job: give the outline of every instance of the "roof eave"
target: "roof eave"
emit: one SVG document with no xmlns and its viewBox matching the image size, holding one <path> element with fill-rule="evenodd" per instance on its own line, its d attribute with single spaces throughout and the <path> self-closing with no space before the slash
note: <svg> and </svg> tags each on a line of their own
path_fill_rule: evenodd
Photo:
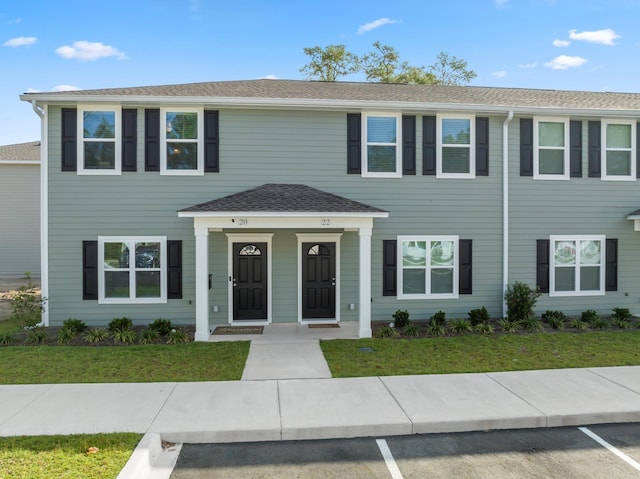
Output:
<svg viewBox="0 0 640 479">
<path fill-rule="evenodd" d="M 384 211 L 376 212 L 331 212 L 327 211 L 311 212 L 296 212 L 268 211 L 264 212 L 250 211 L 214 211 L 210 212 L 181 210 L 177 212 L 179 217 L 193 218 L 202 217 L 236 217 L 240 215 L 248 217 L 264 217 L 268 218 L 285 217 L 314 217 L 312 218 L 332 216 L 330 217 L 357 218 L 389 218 L 389 213 Z"/>
</svg>

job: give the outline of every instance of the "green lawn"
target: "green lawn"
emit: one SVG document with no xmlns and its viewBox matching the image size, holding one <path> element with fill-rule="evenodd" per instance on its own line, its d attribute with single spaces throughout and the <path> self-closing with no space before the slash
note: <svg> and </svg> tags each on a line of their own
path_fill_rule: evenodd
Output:
<svg viewBox="0 0 640 479">
<path fill-rule="evenodd" d="M 635 365 L 640 365 L 640 331 L 621 331 L 570 333 L 570 332 L 523 334 L 470 335 L 454 337 L 419 339 L 381 339 L 321 341 L 321 347 L 328 362 L 333 377 L 346 377 L 486 372 L 562 368 Z M 374 351 L 365 351 L 370 347 Z"/>
<path fill-rule="evenodd" d="M 0 478 L 31 479 L 75 479 L 80 478 L 103 479 L 112 479 L 117 476 L 128 460 L 142 436 L 139 434 L 125 433 L 111 434 L 54 436 L 14 437 L 0 438 Z M 100 450 L 94 454 L 87 454 L 88 447 L 96 447 Z"/>
</svg>

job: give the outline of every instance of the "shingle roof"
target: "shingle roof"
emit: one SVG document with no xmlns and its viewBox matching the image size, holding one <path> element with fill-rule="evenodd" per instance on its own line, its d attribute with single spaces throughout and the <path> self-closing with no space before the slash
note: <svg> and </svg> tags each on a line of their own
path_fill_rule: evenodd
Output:
<svg viewBox="0 0 640 479">
<path fill-rule="evenodd" d="M 256 80 L 191 83 L 184 84 L 60 92 L 23 94 L 22 99 L 45 98 L 50 101 L 59 98 L 76 98 L 81 101 L 83 97 L 166 97 L 195 97 L 243 99 L 351 101 L 370 102 L 449 104 L 527 108 L 588 109 L 615 110 L 640 110 L 640 93 L 622 93 L 485 87 L 397 84 L 260 79 Z"/>
<path fill-rule="evenodd" d="M 304 185 L 298 184 L 266 184 L 261 186 L 230 195 L 204 203 L 192 206 L 181 210 L 183 212 L 298 212 L 302 213 L 317 212 L 344 213 L 385 213 L 385 211 L 374 207 Z"/>
<path fill-rule="evenodd" d="M 40 141 L 35 141 L 31 142 L 0 146 L 0 161 L 40 161 Z"/>
</svg>

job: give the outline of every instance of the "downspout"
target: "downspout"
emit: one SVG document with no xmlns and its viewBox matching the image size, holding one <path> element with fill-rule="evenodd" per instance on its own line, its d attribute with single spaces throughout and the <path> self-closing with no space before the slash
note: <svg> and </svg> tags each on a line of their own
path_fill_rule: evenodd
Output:
<svg viewBox="0 0 640 479">
<path fill-rule="evenodd" d="M 48 205 L 47 158 L 47 142 L 48 131 L 46 119 L 46 108 L 38 105 L 36 100 L 32 100 L 31 104 L 34 111 L 41 119 L 40 163 L 40 241 L 41 263 L 41 275 L 40 279 L 41 289 L 41 297 L 43 301 L 43 310 L 40 325 L 49 326 L 49 318 L 48 309 L 45 302 L 49 295 L 48 290 Z"/>
<path fill-rule="evenodd" d="M 503 279 L 502 302 L 502 317 L 506 319 L 507 313 L 506 303 L 504 299 L 504 294 L 507 290 L 509 278 L 509 180 L 509 163 L 508 159 L 509 147 L 509 125 L 513 118 L 514 112 L 510 110 L 503 124 Z"/>
</svg>

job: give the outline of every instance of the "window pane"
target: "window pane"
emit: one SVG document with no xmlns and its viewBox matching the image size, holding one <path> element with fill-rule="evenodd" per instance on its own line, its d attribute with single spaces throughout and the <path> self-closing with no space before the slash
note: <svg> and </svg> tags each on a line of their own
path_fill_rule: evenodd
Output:
<svg viewBox="0 0 640 479">
<path fill-rule="evenodd" d="M 580 268 L 580 291 L 600 291 L 600 267 L 588 266 Z"/>
<path fill-rule="evenodd" d="M 431 294 L 449 294 L 453 293 L 453 269 L 449 268 L 435 268 L 431 270 Z"/>
<path fill-rule="evenodd" d="M 136 249 L 135 256 L 136 268 L 160 268 L 161 264 L 160 263 L 161 252 L 160 247 L 160 243 L 136 243 Z"/>
<path fill-rule="evenodd" d="M 409 269 L 407 270 L 403 270 L 403 294 L 425 294 L 425 269 Z"/>
<path fill-rule="evenodd" d="M 140 271 L 136 273 L 136 297 L 141 298 L 156 298 L 161 296 L 160 289 L 160 285 L 161 273 L 157 271 Z"/>
<path fill-rule="evenodd" d="M 548 122 L 538 122 L 538 127 L 539 137 L 538 146 L 560 147 L 564 147 L 564 123 Z"/>
<path fill-rule="evenodd" d="M 85 111 L 83 115 L 83 138 L 115 138 L 115 112 L 103 111 Z"/>
<path fill-rule="evenodd" d="M 576 245 L 575 241 L 556 241 L 555 244 L 555 262 L 559 264 L 576 264 Z"/>
<path fill-rule="evenodd" d="M 601 261 L 601 242 L 594 240 L 586 240 L 580 242 L 580 261 L 582 265 L 599 265 Z"/>
<path fill-rule="evenodd" d="M 367 142 L 384 143 L 396 143 L 396 117 L 367 117 Z"/>
<path fill-rule="evenodd" d="M 84 142 L 84 169 L 115 169 L 115 142 Z"/>
<path fill-rule="evenodd" d="M 426 266 L 426 241 L 403 241 L 402 248 L 403 246 L 403 266 Z"/>
<path fill-rule="evenodd" d="M 453 266 L 454 262 L 454 241 L 431 241 L 431 266 Z"/>
<path fill-rule="evenodd" d="M 606 174 L 612 176 L 627 176 L 631 175 L 631 151 L 606 151 Z"/>
<path fill-rule="evenodd" d="M 193 112 L 166 112 L 166 139 L 197 139 L 197 113 Z"/>
<path fill-rule="evenodd" d="M 386 172 L 396 172 L 396 146 L 368 146 L 367 150 L 368 156 L 367 160 L 368 162 L 368 172 L 375 172 L 379 173 Z"/>
<path fill-rule="evenodd" d="M 197 143 L 171 142 L 167 142 L 167 169 L 172 170 L 180 170 L 197 169 Z"/>
<path fill-rule="evenodd" d="M 564 150 L 551 150 L 539 149 L 539 174 L 564 174 Z"/>
<path fill-rule="evenodd" d="M 631 148 L 631 125 L 613 125 L 609 124 L 611 125 L 607 125 L 606 138 L 606 148 Z"/>
<path fill-rule="evenodd" d="M 575 267 L 560 267 L 555 269 L 555 291 L 575 291 Z"/>
<path fill-rule="evenodd" d="M 443 173 L 470 173 L 470 162 L 469 160 L 470 152 L 468 148 L 454 148 L 442 147 L 442 169 Z"/>
<path fill-rule="evenodd" d="M 470 129 L 471 123 L 469 119 L 442 119 L 442 144 L 455 144 L 470 145 Z"/>
<path fill-rule="evenodd" d="M 105 271 L 105 298 L 129 298 L 129 272 Z"/>
<path fill-rule="evenodd" d="M 129 268 L 129 250 L 126 243 L 114 242 L 104 243 L 104 265 L 105 269 L 116 268 Z"/>
</svg>

